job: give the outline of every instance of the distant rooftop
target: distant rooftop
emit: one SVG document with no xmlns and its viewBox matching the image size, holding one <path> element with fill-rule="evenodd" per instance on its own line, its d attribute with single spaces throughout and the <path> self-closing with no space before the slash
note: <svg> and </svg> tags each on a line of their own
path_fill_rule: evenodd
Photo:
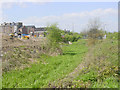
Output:
<svg viewBox="0 0 120 90">
<path fill-rule="evenodd" d="M 30 27 L 35 28 L 35 26 L 34 25 L 30 25 L 25 27 L 29 27 L 32 28 Z"/>
<path fill-rule="evenodd" d="M 0 25 L 4 25 L 9 26 L 10 24 L 10 26 L 22 24 L 22 22 L 16 22 L 18 23 L 12 22 L 9 23 L 5 22 Z"/>
<path fill-rule="evenodd" d="M 45 28 L 46 27 L 43 27 L 39 28 L 35 28 L 35 31 L 46 31 Z"/>
</svg>

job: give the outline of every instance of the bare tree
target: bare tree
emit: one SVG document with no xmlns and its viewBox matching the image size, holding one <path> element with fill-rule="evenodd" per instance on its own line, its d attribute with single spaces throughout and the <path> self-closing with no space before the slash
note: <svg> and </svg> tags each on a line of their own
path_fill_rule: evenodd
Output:
<svg viewBox="0 0 120 90">
<path fill-rule="evenodd" d="M 88 24 L 88 38 L 97 39 L 99 38 L 97 37 L 101 37 L 102 38 L 104 34 L 103 35 L 102 27 L 101 29 L 102 24 L 99 18 L 93 18 L 95 19 L 91 19 Z"/>
<path fill-rule="evenodd" d="M 98 40 L 99 39 L 97 38 L 102 39 L 104 35 L 103 29 L 101 28 L 102 24 L 99 18 L 93 18 L 95 19 L 91 19 L 88 24 L 88 33 L 87 31 L 88 39 L 88 45 L 94 45 Z"/>
<path fill-rule="evenodd" d="M 101 27 L 101 23 L 100 19 L 96 17 L 97 18 L 91 19 L 89 20 L 88 24 L 88 28 L 91 29 L 99 29 Z"/>
</svg>

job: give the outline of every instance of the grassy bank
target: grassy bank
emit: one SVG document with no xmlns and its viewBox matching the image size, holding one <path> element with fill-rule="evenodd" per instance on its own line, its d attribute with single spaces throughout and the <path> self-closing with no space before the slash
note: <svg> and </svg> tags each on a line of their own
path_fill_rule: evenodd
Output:
<svg viewBox="0 0 120 90">
<path fill-rule="evenodd" d="M 75 85 L 75 87 L 84 87 L 86 86 L 90 88 L 118 88 L 118 82 L 119 84 L 118 75 L 118 42 L 117 40 L 113 40 L 107 39 L 109 40 L 103 40 L 105 41 L 96 44 L 95 46 L 91 47 L 93 49 L 90 51 L 88 51 L 88 54 L 92 57 L 86 57 L 85 64 L 86 68 L 84 69 L 80 72 L 78 77 L 73 81 L 74 85 L 73 86 Z"/>
<path fill-rule="evenodd" d="M 15 87 L 19 88 L 23 87 L 24 88 L 37 88 L 56 87 L 63 87 L 82 88 L 86 88 L 84 87 L 91 88 L 118 88 L 119 79 L 118 78 L 118 42 L 117 40 L 113 40 L 108 39 L 101 41 L 99 40 L 95 45 L 91 46 L 87 46 L 85 40 L 81 40 L 77 42 L 75 42 L 71 45 L 65 45 L 62 47 L 63 51 L 63 55 L 54 56 L 50 56 L 43 54 L 41 54 L 40 58 L 35 58 L 35 59 L 37 63 L 31 65 L 33 66 L 25 68 L 22 70 L 15 70 L 8 72 L 3 73 L 2 86 L 2 87 L 7 88 L 12 88 L 10 87 L 17 88 Z"/>
<path fill-rule="evenodd" d="M 85 56 L 84 60 L 66 77 L 64 79 L 60 79 L 60 80 L 55 82 L 52 86 L 63 88 L 95 88 L 118 88 L 119 81 L 118 76 L 118 46 L 118 42 L 117 40 L 113 40 L 107 39 L 109 40 L 98 40 L 98 41 L 95 45 L 89 46 L 89 48 L 87 54 Z"/>
<path fill-rule="evenodd" d="M 42 57 L 38 58 L 37 59 L 38 64 L 34 64 L 30 67 L 28 67 L 22 70 L 15 70 L 8 72 L 3 73 L 2 86 L 4 88 L 23 88 L 38 88 L 49 87 L 49 83 L 54 82 L 52 81 L 58 80 L 65 77 L 67 75 L 75 69 L 81 62 L 82 61 L 85 54 L 88 50 L 84 40 L 78 43 L 74 43 L 71 45 L 65 46 L 61 49 L 63 49 L 63 55 L 53 56 L 55 57 L 44 55 L 43 53 Z"/>
</svg>

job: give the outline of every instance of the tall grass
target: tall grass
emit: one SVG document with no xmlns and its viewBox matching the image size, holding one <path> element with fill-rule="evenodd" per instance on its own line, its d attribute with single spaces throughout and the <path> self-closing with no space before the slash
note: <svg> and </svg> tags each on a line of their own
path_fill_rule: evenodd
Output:
<svg viewBox="0 0 120 90">
<path fill-rule="evenodd" d="M 44 54 L 39 58 L 37 58 L 37 64 L 32 64 L 32 66 L 24 69 L 22 70 L 15 70 L 8 72 L 4 73 L 3 76 L 2 87 L 5 88 L 42 88 L 49 87 L 49 85 L 51 82 L 58 81 L 58 80 L 63 78 L 71 72 L 80 64 L 83 59 L 84 56 L 88 49 L 87 48 L 84 43 L 80 42 L 82 43 L 74 43 L 71 45 L 64 46 L 62 49 L 63 51 L 63 55 L 53 56 L 49 56 Z"/>
<path fill-rule="evenodd" d="M 83 85 L 82 87 L 97 88 L 118 88 L 118 82 L 119 84 L 118 75 L 118 44 L 117 40 L 103 40 L 103 42 L 101 43 L 97 43 L 93 48 L 92 52 L 89 51 L 89 53 L 93 53 L 91 55 L 92 58 L 89 57 L 85 62 L 87 67 L 85 68 L 87 69 L 82 70 L 78 77 L 75 80 L 77 83 L 76 87 L 81 87 L 81 80 Z"/>
</svg>

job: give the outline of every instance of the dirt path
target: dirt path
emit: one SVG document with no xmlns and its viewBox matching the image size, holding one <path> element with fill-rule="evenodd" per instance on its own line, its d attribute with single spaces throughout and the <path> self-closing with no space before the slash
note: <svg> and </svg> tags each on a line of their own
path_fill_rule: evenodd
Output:
<svg viewBox="0 0 120 90">
<path fill-rule="evenodd" d="M 81 70 L 88 66 L 90 61 L 90 60 L 94 59 L 94 53 L 93 55 L 94 49 L 95 48 L 90 48 L 84 59 L 81 63 L 81 64 L 78 65 L 73 71 L 74 72 L 72 72 L 66 77 L 72 80 L 77 76 L 80 74 L 78 73 L 82 71 Z"/>
<path fill-rule="evenodd" d="M 90 61 L 90 60 L 94 59 L 94 57 L 93 53 L 94 49 L 92 48 L 90 48 L 87 54 L 84 59 L 81 63 L 82 64 L 77 65 L 79 66 L 77 67 L 72 71 L 74 72 L 71 72 L 68 76 L 68 78 L 71 78 L 72 80 L 77 76 L 78 76 L 80 71 L 89 65 L 88 61 L 89 63 Z"/>
<path fill-rule="evenodd" d="M 75 78 L 78 76 L 79 76 L 80 72 L 85 68 L 89 66 L 90 62 L 90 61 L 94 59 L 94 47 L 90 48 L 89 48 L 88 52 L 85 56 L 83 61 L 80 63 L 82 64 L 80 64 L 69 74 L 64 78 L 62 79 L 58 82 L 57 81 L 57 85 L 56 83 L 53 84 L 53 88 L 55 84 L 55 87 L 60 87 L 58 86 L 62 84 L 63 85 L 65 86 L 63 87 L 69 86 L 70 82 L 72 82 L 74 79 Z"/>
</svg>

